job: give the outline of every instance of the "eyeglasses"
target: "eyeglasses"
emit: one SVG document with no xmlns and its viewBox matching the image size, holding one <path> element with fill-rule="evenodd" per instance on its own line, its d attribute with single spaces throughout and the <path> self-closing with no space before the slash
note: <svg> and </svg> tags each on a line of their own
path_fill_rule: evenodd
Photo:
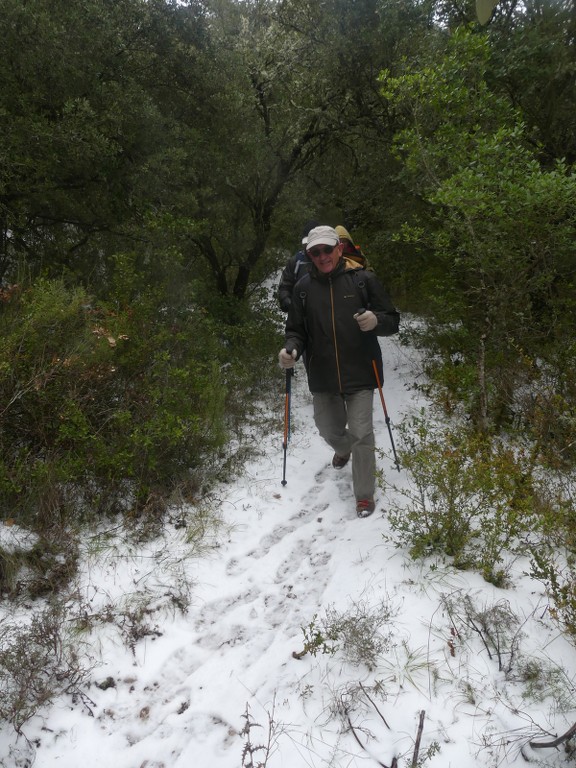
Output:
<svg viewBox="0 0 576 768">
<path fill-rule="evenodd" d="M 308 254 L 313 258 L 318 258 L 321 254 L 329 255 L 333 252 L 337 245 L 325 245 L 320 248 L 314 248 L 308 251 Z"/>
</svg>

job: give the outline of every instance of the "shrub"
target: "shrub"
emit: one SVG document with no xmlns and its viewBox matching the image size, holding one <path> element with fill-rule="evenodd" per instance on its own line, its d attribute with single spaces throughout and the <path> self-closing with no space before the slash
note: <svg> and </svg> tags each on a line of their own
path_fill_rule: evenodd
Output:
<svg viewBox="0 0 576 768">
<path fill-rule="evenodd" d="M 82 288 L 69 289 L 60 281 L 41 281 L 12 295 L 0 313 L 0 400 L 5 403 L 0 441 L 0 502 L 22 520 L 37 526 L 53 524 L 63 516 L 89 511 L 141 510 L 188 484 L 195 491 L 203 474 L 207 476 L 226 440 L 225 409 L 226 390 L 220 376 L 219 342 L 210 324 L 194 308 L 167 310 L 152 292 L 130 307 L 112 309 L 106 304 L 96 305 Z"/>
<path fill-rule="evenodd" d="M 516 669 L 522 635 L 521 622 L 512 610 L 508 600 L 500 600 L 492 604 L 479 607 L 475 605 L 469 595 L 445 596 L 441 601 L 451 620 L 452 626 L 457 628 L 458 637 L 462 639 L 464 635 L 476 635 L 480 640 L 489 658 L 497 663 L 498 669 L 509 678 Z"/>
<path fill-rule="evenodd" d="M 569 469 L 574 466 L 576 459 L 576 386 L 573 374 L 576 355 L 576 348 L 574 344 L 566 344 L 552 365 L 539 364 L 538 369 L 539 375 L 530 387 L 520 391 L 518 398 L 522 424 L 531 435 L 534 442 L 537 447 L 540 461 L 551 470 Z"/>
<path fill-rule="evenodd" d="M 568 483 L 549 482 L 548 490 L 549 494 L 547 506 L 543 508 L 539 518 L 541 536 L 530 545 L 531 565 L 531 575 L 543 583 L 552 602 L 551 614 L 574 641 L 576 637 L 576 507 L 574 503 L 572 484 L 569 479 Z"/>
<path fill-rule="evenodd" d="M 54 606 L 33 614 L 29 624 L 20 624 L 14 621 L 4 622 L 0 635 L 0 719 L 8 721 L 19 734 L 23 726 L 41 707 L 49 705 L 57 696 L 64 694 L 81 695 L 83 686 L 87 684 L 89 670 L 85 668 L 73 641 L 63 633 L 64 624 L 61 608 Z"/>
<path fill-rule="evenodd" d="M 501 586 L 506 579 L 504 556 L 507 551 L 522 551 L 519 536 L 530 527 L 537 485 L 530 470 L 530 458 L 520 451 L 463 426 L 442 426 L 420 414 L 399 427 L 403 438 L 403 446 L 400 451 L 400 462 L 410 475 L 411 486 L 400 490 L 400 495 L 409 501 L 407 507 L 391 501 L 388 516 L 399 546 L 407 546 L 412 557 L 416 558 L 439 552 L 451 557 L 456 567 L 478 569 L 488 581 Z"/>
<path fill-rule="evenodd" d="M 302 652 L 293 653 L 294 658 L 302 658 L 307 652 L 315 656 L 319 653 L 333 656 L 338 650 L 347 662 L 354 666 L 366 665 L 370 670 L 376 667 L 381 656 L 390 649 L 390 633 L 384 631 L 384 627 L 391 619 L 393 612 L 389 604 L 385 600 L 372 607 L 362 601 L 353 604 L 347 611 L 338 611 L 332 607 L 326 609 L 325 616 L 321 621 L 316 614 L 309 624 L 301 629 L 305 638 Z"/>
</svg>

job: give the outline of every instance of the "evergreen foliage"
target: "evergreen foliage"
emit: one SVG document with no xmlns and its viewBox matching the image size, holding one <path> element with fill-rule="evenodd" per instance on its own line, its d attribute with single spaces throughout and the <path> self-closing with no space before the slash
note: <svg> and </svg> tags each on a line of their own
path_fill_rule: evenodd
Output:
<svg viewBox="0 0 576 768">
<path fill-rule="evenodd" d="M 141 295 L 137 304 L 112 310 L 109 305 L 95 304 L 82 288 L 67 289 L 61 281 L 39 280 L 11 296 L 0 318 L 2 356 L 0 387 L 3 408 L 1 501 L 4 508 L 29 521 L 40 520 L 45 524 L 59 516 L 72 517 L 84 511 L 108 512 L 138 509 L 156 500 L 160 501 L 184 483 L 193 494 L 197 470 L 208 476 L 210 458 L 225 445 L 226 431 L 224 409 L 226 389 L 218 370 L 219 344 L 215 334 L 191 311 L 164 307 L 153 289 Z"/>
<path fill-rule="evenodd" d="M 502 587 L 507 584 L 509 557 L 529 552 L 524 542 L 529 532 L 538 528 L 538 512 L 544 508 L 541 498 L 543 488 L 534 475 L 531 456 L 465 427 L 444 425 L 422 415 L 402 425 L 403 443 L 400 461 L 413 479 L 413 487 L 400 491 L 407 504 L 390 508 L 389 517 L 398 544 L 408 547 L 412 557 L 420 558 L 435 554 L 450 557 L 455 567 L 476 569 L 490 582 Z"/>
<path fill-rule="evenodd" d="M 476 372 L 469 403 L 470 411 L 481 427 L 500 422 L 512 410 L 518 385 L 525 382 L 528 367 L 547 366 L 564 344 L 567 328 L 572 323 L 576 216 L 576 180 L 563 160 L 543 168 L 530 141 L 530 131 L 512 105 L 489 89 L 486 76 L 490 53 L 488 39 L 465 31 L 452 34 L 445 56 L 432 65 L 397 76 L 383 75 L 384 93 L 406 123 L 394 139 L 409 181 L 430 205 L 428 223 L 404 228 L 404 236 L 412 242 L 420 242 L 433 254 L 424 269 L 421 286 L 429 290 L 431 310 L 442 334 L 443 365 L 453 365 L 449 355 L 460 354 L 463 360 L 462 375 L 467 376 L 471 366 Z"/>
</svg>

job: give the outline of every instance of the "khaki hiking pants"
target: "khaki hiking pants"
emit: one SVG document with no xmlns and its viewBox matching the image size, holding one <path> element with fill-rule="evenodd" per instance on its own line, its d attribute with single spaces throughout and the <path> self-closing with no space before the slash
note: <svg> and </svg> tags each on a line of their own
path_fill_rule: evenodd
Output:
<svg viewBox="0 0 576 768">
<path fill-rule="evenodd" d="M 375 459 L 375 441 L 373 427 L 373 390 L 363 390 L 350 395 L 319 393 L 313 394 L 314 419 L 320 435 L 338 455 L 352 454 L 352 467 L 353 489 L 356 500 L 374 499 L 376 466 Z"/>
</svg>

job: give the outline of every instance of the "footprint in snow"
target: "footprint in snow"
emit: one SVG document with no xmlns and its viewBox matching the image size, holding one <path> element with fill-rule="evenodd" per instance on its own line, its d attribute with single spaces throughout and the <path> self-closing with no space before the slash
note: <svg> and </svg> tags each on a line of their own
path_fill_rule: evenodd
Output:
<svg viewBox="0 0 576 768">
<path fill-rule="evenodd" d="M 276 570 L 274 581 L 276 583 L 280 583 L 286 580 L 287 577 L 292 577 L 299 569 L 302 562 L 310 557 L 311 551 L 311 542 L 308 540 L 299 540 L 291 550 L 286 558 L 285 557 Z"/>
<path fill-rule="evenodd" d="M 328 463 L 318 471 L 315 475 L 315 480 L 317 484 L 324 483 L 330 476 L 330 471 L 333 470 L 331 463 Z"/>
<path fill-rule="evenodd" d="M 259 559 L 264 557 L 270 552 L 271 548 L 278 544 L 281 541 L 296 530 L 296 526 L 292 525 L 281 525 L 275 527 L 272 532 L 262 537 L 258 548 L 247 553 L 246 557 L 249 558 Z"/>
</svg>

